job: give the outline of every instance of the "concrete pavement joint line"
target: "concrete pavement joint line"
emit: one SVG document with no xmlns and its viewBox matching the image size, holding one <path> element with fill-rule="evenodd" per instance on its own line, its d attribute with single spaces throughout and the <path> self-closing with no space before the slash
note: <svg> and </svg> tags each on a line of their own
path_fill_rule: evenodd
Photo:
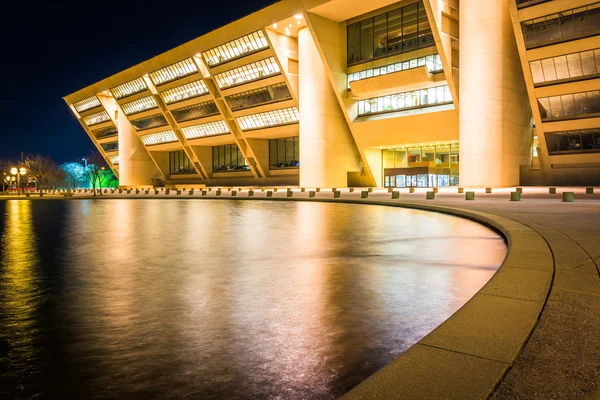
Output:
<svg viewBox="0 0 600 400">
<path fill-rule="evenodd" d="M 491 361 L 504 364 L 505 364 L 508 368 L 510 364 L 509 364 L 504 361 L 491 358 L 484 357 L 479 355 L 462 352 L 455 350 L 437 346 L 429 344 L 423 343 L 417 343 L 418 345 L 446 351 L 463 355 L 477 358 L 488 361 Z"/>
<path fill-rule="evenodd" d="M 510 296 L 505 296 L 487 293 L 480 293 L 480 295 L 485 296 L 497 297 L 502 298 L 519 300 L 536 303 L 540 303 L 540 301 L 533 300 L 520 297 Z"/>
</svg>

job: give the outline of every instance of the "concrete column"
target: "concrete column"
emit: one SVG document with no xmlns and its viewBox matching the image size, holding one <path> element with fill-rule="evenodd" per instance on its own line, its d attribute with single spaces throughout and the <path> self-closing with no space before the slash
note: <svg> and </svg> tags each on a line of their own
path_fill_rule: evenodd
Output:
<svg viewBox="0 0 600 400">
<path fill-rule="evenodd" d="M 360 171 L 359 162 L 360 156 L 328 78 L 322 60 L 308 28 L 304 27 L 299 30 L 298 35 L 299 65 L 299 96 L 300 118 L 300 186 L 311 187 L 347 187 L 347 171 Z"/>
<path fill-rule="evenodd" d="M 531 135 L 531 113 L 509 12 L 507 0 L 461 0 L 460 9 L 460 97 L 459 120 L 460 160 L 460 185 L 496 187 L 519 185 L 519 166 L 528 164 L 528 142 Z"/>
</svg>

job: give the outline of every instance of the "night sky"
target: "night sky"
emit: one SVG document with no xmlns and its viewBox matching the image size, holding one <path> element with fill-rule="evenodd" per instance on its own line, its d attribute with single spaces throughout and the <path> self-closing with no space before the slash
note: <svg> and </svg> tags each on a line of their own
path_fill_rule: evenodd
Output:
<svg viewBox="0 0 600 400">
<path fill-rule="evenodd" d="M 76 159 L 89 153 L 94 146 L 68 108 L 62 97 L 231 22 L 271 4 L 273 0 L 161 1 L 141 1 L 59 2 L 32 2 L 17 0 L 4 8 L 0 32 L 2 39 L 2 56 L 0 60 L 0 74 L 2 78 L 3 94 L 0 98 L 0 158 L 18 159 L 20 152 L 47 155 L 60 163 Z"/>
</svg>

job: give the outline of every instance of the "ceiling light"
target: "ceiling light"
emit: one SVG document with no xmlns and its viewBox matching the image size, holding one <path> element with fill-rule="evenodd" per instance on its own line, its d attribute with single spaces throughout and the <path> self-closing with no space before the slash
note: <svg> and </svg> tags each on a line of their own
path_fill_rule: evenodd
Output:
<svg viewBox="0 0 600 400">
<path fill-rule="evenodd" d="M 277 23 L 274 23 L 273 26 L 274 29 L 278 28 L 277 27 Z"/>
<path fill-rule="evenodd" d="M 300 20 L 302 18 L 302 14 L 297 14 L 293 16 L 295 17 L 294 18 L 298 20 Z"/>
</svg>

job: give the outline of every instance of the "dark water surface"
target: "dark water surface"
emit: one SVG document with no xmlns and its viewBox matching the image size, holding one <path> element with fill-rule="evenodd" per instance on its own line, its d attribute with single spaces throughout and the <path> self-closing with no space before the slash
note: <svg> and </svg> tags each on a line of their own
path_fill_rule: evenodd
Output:
<svg viewBox="0 0 600 400">
<path fill-rule="evenodd" d="M 325 399 L 338 397 L 395 358 L 447 318 L 478 291 L 495 272 L 505 256 L 506 244 L 497 234 L 473 222 L 440 214 L 376 206 L 295 202 L 183 200 L 122 200 L 38 201 L 0 201 L 0 353 L 0 398 L 241 399 Z"/>
</svg>

